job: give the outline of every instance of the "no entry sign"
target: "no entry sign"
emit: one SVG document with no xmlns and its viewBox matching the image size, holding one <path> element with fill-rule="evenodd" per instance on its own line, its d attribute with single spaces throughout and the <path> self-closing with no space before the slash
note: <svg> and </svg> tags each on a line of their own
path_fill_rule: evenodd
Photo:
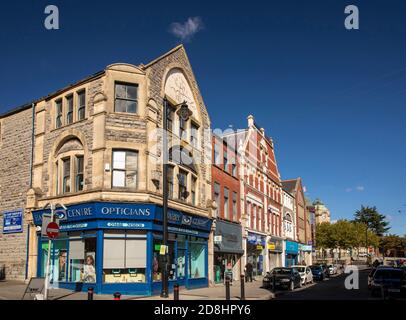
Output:
<svg viewBox="0 0 406 320">
<path fill-rule="evenodd" d="M 58 224 L 54 222 L 50 222 L 47 226 L 46 231 L 48 237 L 52 239 L 58 237 L 59 233 L 59 228 Z"/>
</svg>

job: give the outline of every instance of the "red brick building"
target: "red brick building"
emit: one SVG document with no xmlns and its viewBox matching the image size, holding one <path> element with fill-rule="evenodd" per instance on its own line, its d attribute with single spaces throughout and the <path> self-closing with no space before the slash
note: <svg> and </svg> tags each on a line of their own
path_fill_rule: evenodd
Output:
<svg viewBox="0 0 406 320">
<path fill-rule="evenodd" d="M 274 267 L 283 265 L 282 213 L 282 187 L 274 150 L 274 145 L 272 139 L 265 135 L 265 130 L 255 123 L 253 116 L 249 116 L 247 129 L 225 136 L 229 145 L 234 143 L 239 152 L 240 170 L 240 187 L 243 204 L 241 208 L 243 231 L 244 265 L 248 262 L 252 263 L 254 268 L 254 275 L 260 275 Z"/>
<path fill-rule="evenodd" d="M 221 137 L 213 135 L 212 140 L 212 157 L 213 161 L 212 170 L 212 199 L 217 204 L 213 214 L 214 224 L 213 267 L 214 283 L 222 282 L 226 274 L 232 275 L 232 279 L 238 279 L 242 271 L 242 267 L 240 261 L 243 254 L 242 241 L 241 212 L 240 182 L 239 179 L 239 164 L 237 152 L 235 145 L 230 145 Z"/>
</svg>

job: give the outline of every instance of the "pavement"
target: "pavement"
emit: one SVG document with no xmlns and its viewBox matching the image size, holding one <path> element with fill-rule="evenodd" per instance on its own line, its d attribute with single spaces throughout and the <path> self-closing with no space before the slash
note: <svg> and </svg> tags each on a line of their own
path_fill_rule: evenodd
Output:
<svg viewBox="0 0 406 320">
<path fill-rule="evenodd" d="M 189 290 L 181 288 L 179 294 L 180 300 L 225 300 L 225 286 L 221 284 L 213 287 Z M 0 281 L 0 300 L 21 300 L 27 285 L 20 281 Z M 257 281 L 249 282 L 245 284 L 245 296 L 246 300 L 271 300 L 275 295 L 268 289 L 261 288 L 262 281 L 259 277 Z M 65 289 L 49 289 L 49 300 L 87 300 L 87 292 L 75 292 Z M 153 296 L 149 297 L 143 296 L 135 296 L 125 295 L 121 296 L 121 300 L 173 300 L 173 294 L 170 294 L 169 298 L 165 299 L 158 296 Z M 231 300 L 241 300 L 240 281 L 234 281 L 230 288 L 230 294 Z M 113 295 L 104 295 L 94 294 L 94 300 L 113 300 Z M 27 300 L 32 299 L 29 294 L 24 298 Z"/>
</svg>

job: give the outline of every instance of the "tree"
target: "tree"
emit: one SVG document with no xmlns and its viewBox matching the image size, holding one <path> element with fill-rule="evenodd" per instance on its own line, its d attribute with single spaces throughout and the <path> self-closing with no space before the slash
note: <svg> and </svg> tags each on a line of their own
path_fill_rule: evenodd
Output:
<svg viewBox="0 0 406 320">
<path fill-rule="evenodd" d="M 386 220 L 385 215 L 380 214 L 375 206 L 371 207 L 365 206 L 361 206 L 361 209 L 356 211 L 354 221 L 357 222 L 362 223 L 367 226 L 369 230 L 373 231 L 376 235 L 381 236 L 385 233 L 390 230 L 389 224 Z"/>
<path fill-rule="evenodd" d="M 395 257 L 405 255 L 406 245 L 406 238 L 395 235 L 389 235 L 381 238 L 380 244 L 380 248 L 384 255 Z"/>
</svg>

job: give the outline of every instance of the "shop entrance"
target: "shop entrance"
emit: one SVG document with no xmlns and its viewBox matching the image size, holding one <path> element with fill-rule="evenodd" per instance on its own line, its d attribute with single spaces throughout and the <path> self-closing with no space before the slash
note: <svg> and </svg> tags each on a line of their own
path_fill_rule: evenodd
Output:
<svg viewBox="0 0 406 320">
<path fill-rule="evenodd" d="M 232 282 L 236 276 L 235 271 L 239 259 L 239 255 L 235 254 L 225 253 L 214 253 L 214 275 L 215 283 L 224 283 L 227 274 L 230 278 Z"/>
</svg>

